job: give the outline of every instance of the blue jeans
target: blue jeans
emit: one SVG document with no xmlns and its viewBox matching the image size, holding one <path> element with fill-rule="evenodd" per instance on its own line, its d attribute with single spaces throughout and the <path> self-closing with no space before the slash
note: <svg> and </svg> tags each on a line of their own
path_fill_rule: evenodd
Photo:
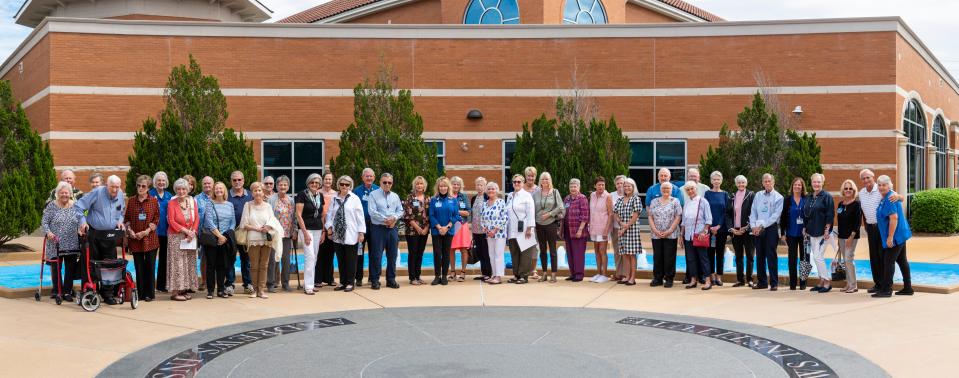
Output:
<svg viewBox="0 0 959 378">
<path fill-rule="evenodd" d="M 386 282 L 395 282 L 396 270 L 396 261 L 398 254 L 398 245 L 399 241 L 397 229 L 375 224 L 371 228 L 369 255 L 369 276 L 370 282 L 378 282 L 382 271 L 382 258 L 384 249 L 386 250 L 387 266 Z"/>
</svg>

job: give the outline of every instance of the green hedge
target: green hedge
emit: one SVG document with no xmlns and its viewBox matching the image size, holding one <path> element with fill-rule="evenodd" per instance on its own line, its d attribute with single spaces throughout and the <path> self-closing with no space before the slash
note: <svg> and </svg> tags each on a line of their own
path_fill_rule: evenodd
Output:
<svg viewBox="0 0 959 378">
<path fill-rule="evenodd" d="M 912 201 L 912 215 L 911 226 L 914 231 L 934 233 L 945 233 L 950 234 L 959 232 L 959 189 L 935 189 L 916 193 Z"/>
</svg>

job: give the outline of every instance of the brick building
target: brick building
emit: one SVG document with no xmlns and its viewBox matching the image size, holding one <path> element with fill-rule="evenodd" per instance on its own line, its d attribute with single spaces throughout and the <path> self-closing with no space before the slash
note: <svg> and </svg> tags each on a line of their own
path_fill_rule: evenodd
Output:
<svg viewBox="0 0 959 378">
<path fill-rule="evenodd" d="M 10 81 L 36 129 L 50 142 L 58 169 L 74 168 L 82 180 L 93 170 L 124 175 L 134 132 L 163 107 L 163 88 L 172 65 L 184 64 L 193 53 L 207 74 L 216 75 L 229 102 L 229 126 L 242 131 L 254 142 L 256 158 L 266 173 L 291 173 L 298 188 L 309 172 L 319 170 L 338 152 L 338 133 L 352 121 L 352 88 L 386 60 L 397 71 L 400 87 L 410 89 L 425 124 L 425 138 L 434 142 L 447 173 L 468 180 L 480 175 L 502 182 L 513 147 L 512 141 L 523 122 L 552 111 L 556 97 L 569 93 L 574 77 L 599 104 L 601 117 L 614 116 L 631 140 L 634 153 L 630 174 L 644 187 L 653 181 L 655 168 L 669 167 L 680 180 L 688 167 L 696 165 L 724 122 L 732 124 L 760 85 L 777 94 L 791 126 L 818 133 L 829 191 L 867 166 L 894 178 L 897 190 L 912 192 L 930 187 L 956 186 L 959 103 L 959 84 L 900 18 L 879 18 L 730 22 L 678 0 L 484 0 L 335 0 L 274 23 L 263 23 L 270 11 L 257 1 L 164 0 L 121 0 L 75 1 L 27 0 L 16 21 L 36 29 L 0 67 L 0 77 Z M 467 118 L 471 110 L 478 110 L 482 118 Z"/>
</svg>

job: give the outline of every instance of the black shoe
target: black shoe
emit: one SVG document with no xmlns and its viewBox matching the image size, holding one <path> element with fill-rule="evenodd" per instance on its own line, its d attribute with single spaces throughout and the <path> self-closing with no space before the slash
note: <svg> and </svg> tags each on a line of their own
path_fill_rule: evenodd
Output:
<svg viewBox="0 0 959 378">
<path fill-rule="evenodd" d="M 778 291 L 778 287 L 774 286 L 772 287 L 771 288 L 770 286 L 769 291 Z"/>
<path fill-rule="evenodd" d="M 867 293 L 873 294 L 878 292 L 878 288 L 874 286 L 874 287 L 871 288 L 867 290 Z"/>
<path fill-rule="evenodd" d="M 334 288 L 334 291 L 341 291 L 345 290 L 345 286 L 338 286 Z"/>
<path fill-rule="evenodd" d="M 508 283 L 516 283 L 519 279 L 515 277 L 507 280 Z M 573 278 L 568 278 L 567 281 L 572 279 Z"/>
<path fill-rule="evenodd" d="M 661 281 L 654 281 L 650 282 L 650 287 L 655 287 L 664 285 L 663 284 L 663 282 Z"/>
<path fill-rule="evenodd" d="M 567 277 L 563 280 L 568 281 L 572 281 L 573 279 L 573 277 L 569 276 L 571 277 Z"/>
<path fill-rule="evenodd" d="M 671 288 L 673 287 L 673 283 L 672 281 L 668 281 L 663 284 L 664 289 L 665 288 Z"/>
<path fill-rule="evenodd" d="M 809 291 L 813 292 L 817 292 L 824 288 L 817 285 L 809 289 Z"/>
<path fill-rule="evenodd" d="M 147 302 L 152 302 L 153 300 L 153 298 L 152 297 L 151 297 L 144 298 L 144 301 Z"/>
<path fill-rule="evenodd" d="M 386 287 L 394 289 L 399 289 L 400 286 L 399 285 L 396 281 L 387 281 Z"/>
<path fill-rule="evenodd" d="M 745 283 L 743 282 L 737 282 L 735 285 L 734 283 L 732 287 L 740 287 L 745 286 Z"/>
<path fill-rule="evenodd" d="M 478 277 L 474 277 L 473 280 L 477 280 L 484 281 L 489 278 L 485 276 L 476 276 Z"/>
<path fill-rule="evenodd" d="M 525 284 L 529 281 L 528 280 L 524 278 L 520 278 L 515 281 L 515 284 Z"/>
<path fill-rule="evenodd" d="M 351 285 L 346 287 L 342 290 L 345 292 L 350 292 L 354 290 L 354 286 Z"/>
<path fill-rule="evenodd" d="M 769 287 L 766 285 L 757 285 L 752 287 L 753 290 L 759 290 L 766 289 Z"/>
<path fill-rule="evenodd" d="M 823 287 L 818 290 L 819 293 L 826 293 L 832 290 L 832 289 L 831 285 L 830 287 Z"/>
<path fill-rule="evenodd" d="M 439 285 L 441 282 L 441 278 L 437 277 L 431 282 L 431 286 Z"/>
<path fill-rule="evenodd" d="M 805 291 L 807 286 L 805 282 L 801 282 L 803 283 L 800 283 L 799 290 L 804 291 Z"/>
<path fill-rule="evenodd" d="M 356 287 L 361 287 L 363 286 L 363 282 L 361 278 L 360 280 L 357 280 L 355 284 Z"/>
<path fill-rule="evenodd" d="M 693 289 L 697 287 L 697 282 L 692 282 L 694 283 L 688 284 L 685 287 L 685 289 Z"/>
<path fill-rule="evenodd" d="M 446 286 L 444 285 L 448 285 L 448 279 L 444 277 L 444 278 L 441 279 L 440 284 Z"/>
<path fill-rule="evenodd" d="M 790 286 L 790 290 L 793 291 L 797 290 L 797 287 L 795 286 Z"/>
<path fill-rule="evenodd" d="M 572 279 L 571 282 L 580 282 L 584 280 L 581 278 L 577 278 L 579 279 Z"/>
<path fill-rule="evenodd" d="M 374 290 L 379 290 L 381 285 L 380 284 L 378 281 L 375 281 L 371 282 L 371 288 Z"/>
<path fill-rule="evenodd" d="M 905 288 L 901 290 L 895 292 L 895 295 L 901 295 L 910 296 L 914 294 L 914 293 L 913 289 L 909 288 L 907 289 Z"/>
<path fill-rule="evenodd" d="M 65 294 L 63 297 L 63 301 L 69 302 L 73 302 L 74 299 L 73 295 L 69 294 Z"/>
<path fill-rule="evenodd" d="M 876 298 L 887 298 L 892 297 L 892 293 L 888 292 L 877 292 L 873 294 L 872 293 L 871 297 Z"/>
<path fill-rule="evenodd" d="M 108 298 L 104 298 L 103 302 L 108 305 L 117 305 L 120 303 L 113 297 L 106 297 Z"/>
</svg>

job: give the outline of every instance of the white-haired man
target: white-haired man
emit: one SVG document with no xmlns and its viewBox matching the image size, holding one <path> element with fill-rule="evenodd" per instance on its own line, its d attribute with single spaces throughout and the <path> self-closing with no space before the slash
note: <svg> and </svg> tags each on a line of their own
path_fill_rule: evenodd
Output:
<svg viewBox="0 0 959 378">
<path fill-rule="evenodd" d="M 76 204 L 77 214 L 80 219 L 79 235 L 88 235 L 88 243 L 92 260 L 117 259 L 116 248 L 124 233 L 125 228 L 124 221 L 125 203 L 124 192 L 120 190 L 121 182 L 119 177 L 112 175 L 107 178 L 107 187 L 100 187 L 82 198 Z M 104 285 L 100 291 L 105 303 L 110 304 L 116 304 L 113 287 Z"/>
</svg>

